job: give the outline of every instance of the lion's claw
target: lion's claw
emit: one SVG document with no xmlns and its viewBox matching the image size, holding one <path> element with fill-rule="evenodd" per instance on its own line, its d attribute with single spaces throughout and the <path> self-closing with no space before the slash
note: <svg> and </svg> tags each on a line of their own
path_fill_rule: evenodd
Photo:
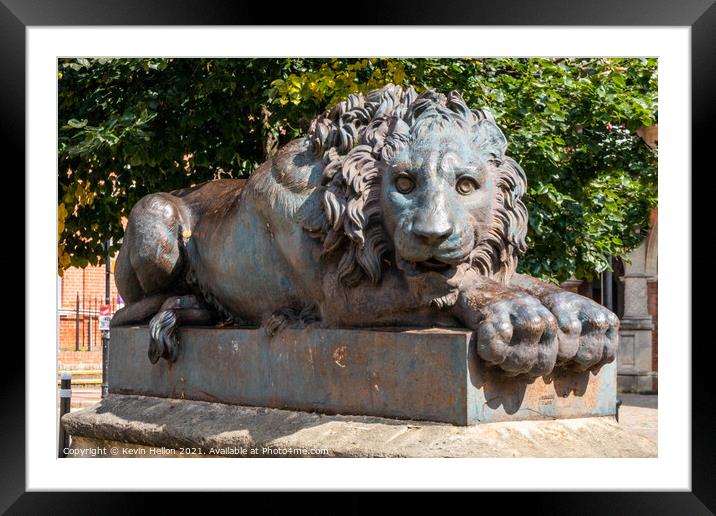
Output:
<svg viewBox="0 0 716 516">
<path fill-rule="evenodd" d="M 525 296 L 500 301 L 483 308 L 484 318 L 477 327 L 477 354 L 489 364 L 500 367 L 507 374 L 513 376 L 523 374 L 535 377 L 545 375 L 552 371 L 557 357 L 557 322 L 551 312 L 544 307 L 538 300 L 530 296 Z"/>
<path fill-rule="evenodd" d="M 595 369 L 614 360 L 618 342 L 619 321 L 616 315 L 602 306 L 587 298 L 568 291 L 563 291 L 552 295 L 543 300 L 545 304 L 555 316 L 559 324 L 559 331 L 558 335 L 559 349 L 557 363 L 570 370 L 583 371 Z"/>
</svg>

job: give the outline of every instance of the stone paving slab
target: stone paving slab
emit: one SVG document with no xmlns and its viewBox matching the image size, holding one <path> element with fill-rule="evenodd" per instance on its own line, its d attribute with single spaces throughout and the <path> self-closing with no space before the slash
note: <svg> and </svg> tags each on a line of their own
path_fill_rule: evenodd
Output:
<svg viewBox="0 0 716 516">
<path fill-rule="evenodd" d="M 138 451 L 134 456 L 172 456 L 167 453 L 149 454 L 152 449 L 173 450 L 196 448 L 205 456 L 219 455 L 238 456 L 389 457 L 657 457 L 656 442 L 629 429 L 610 416 L 548 421 L 502 422 L 463 427 L 446 424 L 399 420 L 362 416 L 324 415 L 304 412 L 128 395 L 110 395 L 95 406 L 65 415 L 61 421 L 73 439 L 72 447 L 77 450 L 116 446 Z M 321 453 L 304 453 L 308 450 L 321 450 Z M 123 451 L 119 456 L 132 456 Z"/>
</svg>

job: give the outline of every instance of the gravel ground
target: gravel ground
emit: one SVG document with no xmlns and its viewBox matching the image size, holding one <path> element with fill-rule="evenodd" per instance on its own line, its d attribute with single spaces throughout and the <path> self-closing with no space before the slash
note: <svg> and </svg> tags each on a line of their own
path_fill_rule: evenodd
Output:
<svg viewBox="0 0 716 516">
<path fill-rule="evenodd" d="M 234 455 L 237 449 L 262 450 L 257 456 L 275 456 L 273 450 L 319 450 L 321 456 L 334 457 L 657 457 L 657 420 L 656 397 L 623 395 L 619 423 L 612 417 L 507 422 L 461 427 L 438 423 L 402 421 L 363 416 L 329 416 L 312 413 L 138 396 L 111 395 L 99 404 L 67 415 L 62 419 L 73 438 L 72 448 L 88 450 L 111 446 L 129 450 L 128 456 L 151 452 L 150 448 L 199 449 L 199 455 Z"/>
</svg>

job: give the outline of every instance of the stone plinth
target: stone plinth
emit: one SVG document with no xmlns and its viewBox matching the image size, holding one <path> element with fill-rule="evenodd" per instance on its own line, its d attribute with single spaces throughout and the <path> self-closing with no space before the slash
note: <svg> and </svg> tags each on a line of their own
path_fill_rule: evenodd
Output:
<svg viewBox="0 0 716 516">
<path fill-rule="evenodd" d="M 616 364 L 604 366 L 597 374 L 559 372 L 550 377 L 531 380 L 505 377 L 501 372 L 486 368 L 476 355 L 472 332 L 466 330 L 432 329 L 357 330 L 337 329 L 287 329 L 269 338 L 262 329 L 183 328 L 179 331 L 180 355 L 174 364 L 161 361 L 153 366 L 147 358 L 149 335 L 146 326 L 112 329 L 109 356 L 109 392 L 115 394 L 150 396 L 322 413 L 377 416 L 391 418 L 436 421 L 461 425 L 514 420 L 566 418 L 614 415 L 616 411 Z"/>
<path fill-rule="evenodd" d="M 140 396 L 110 395 L 95 406 L 65 415 L 61 421 L 71 438 L 69 457 L 128 458 L 154 458 L 223 456 L 240 458 L 263 457 L 291 457 L 310 458 L 345 457 L 657 457 L 656 438 L 651 439 L 612 417 L 566 419 L 547 421 L 512 421 L 466 427 L 441 423 L 410 421 L 363 416 L 342 416 Z"/>
</svg>

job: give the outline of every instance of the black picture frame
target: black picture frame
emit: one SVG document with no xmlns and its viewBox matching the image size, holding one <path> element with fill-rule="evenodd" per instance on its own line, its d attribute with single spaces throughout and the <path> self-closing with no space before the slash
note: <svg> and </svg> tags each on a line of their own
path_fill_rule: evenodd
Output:
<svg viewBox="0 0 716 516">
<path fill-rule="evenodd" d="M 30 26 L 149 25 L 277 25 L 297 23 L 298 11 L 305 10 L 310 24 L 409 25 L 691 26 L 692 114 L 692 170 L 712 170 L 708 154 L 713 147 L 714 103 L 716 88 L 716 7 L 713 0 L 614 0 L 571 2 L 556 0 L 506 0 L 482 3 L 460 0 L 449 5 L 423 0 L 394 0 L 381 8 L 379 21 L 367 10 L 363 13 L 351 3 L 351 16 L 336 16 L 337 4 L 317 2 L 291 8 L 276 8 L 281 4 L 251 3 L 211 0 L 0 0 L 0 52 L 3 71 L 0 75 L 0 97 L 4 148 L 13 150 L 12 157 L 18 160 L 14 170 L 25 170 L 25 29 Z M 714 414 L 712 373 L 714 361 L 713 344 L 692 338 L 692 490 L 688 492 L 551 493 L 497 494 L 504 501 L 508 496 L 511 510 L 521 505 L 537 514 L 712 514 L 716 509 L 716 421 Z M 0 509 L 10 514 L 100 514 L 118 512 L 129 513 L 146 508 L 148 494 L 129 497 L 121 493 L 27 493 L 25 487 L 25 356 L 23 348 L 15 345 L 4 348 L 6 367 L 3 373 L 1 438 L 3 479 L 0 483 Z M 162 496 L 163 512 L 167 512 L 184 504 L 181 496 Z M 708 253 L 692 256 L 692 270 L 705 270 Z M 486 508 L 499 500 L 480 499 L 479 506 Z M 19 181 L 18 190 L 27 195 L 23 181 Z M 23 242 L 31 235 L 25 234 L 17 242 Z M 685 168 L 690 157 L 684 156 Z"/>
</svg>

